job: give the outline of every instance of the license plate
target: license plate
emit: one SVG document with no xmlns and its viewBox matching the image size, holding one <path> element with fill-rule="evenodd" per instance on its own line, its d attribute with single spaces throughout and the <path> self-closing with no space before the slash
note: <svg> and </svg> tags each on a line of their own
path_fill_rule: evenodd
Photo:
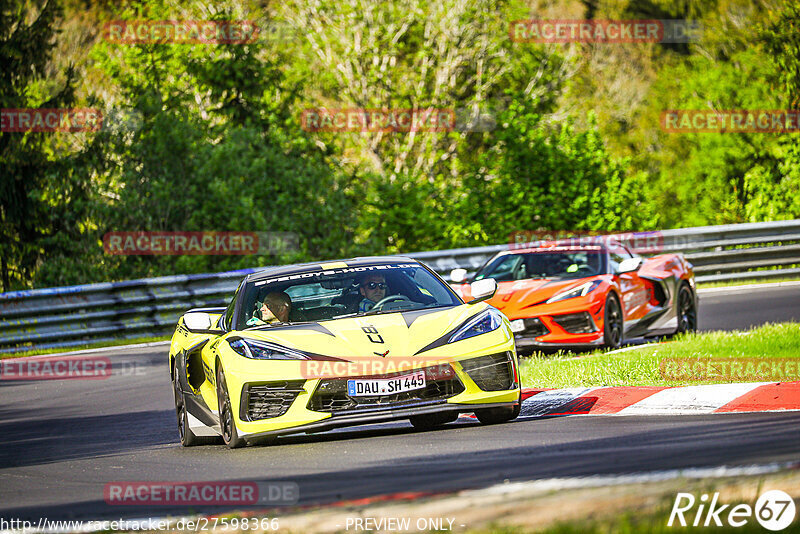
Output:
<svg viewBox="0 0 800 534">
<path fill-rule="evenodd" d="M 347 382 L 349 396 L 365 396 L 388 395 L 421 389 L 426 386 L 425 371 L 419 371 L 411 374 L 391 378 L 379 379 L 352 379 Z"/>
<path fill-rule="evenodd" d="M 518 319 L 510 322 L 510 324 L 512 332 L 516 333 L 524 331 L 525 329 L 524 321 L 522 319 Z"/>
</svg>

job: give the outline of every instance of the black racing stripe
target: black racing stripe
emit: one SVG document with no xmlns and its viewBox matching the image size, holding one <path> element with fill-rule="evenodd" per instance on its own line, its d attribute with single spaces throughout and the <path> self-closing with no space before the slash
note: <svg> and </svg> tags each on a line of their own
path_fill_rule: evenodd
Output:
<svg viewBox="0 0 800 534">
<path fill-rule="evenodd" d="M 461 328 L 477 316 L 485 312 L 487 308 L 470 316 L 457 326 L 449 331 L 439 338 L 435 340 L 415 353 L 415 355 L 440 347 L 447 344 L 450 337 Z"/>
<path fill-rule="evenodd" d="M 415 353 L 414 355 L 417 355 L 423 352 L 431 350 L 447 344 L 448 340 L 452 335 L 454 333 L 455 329 L 450 331 L 441 337 L 432 342 Z"/>
<path fill-rule="evenodd" d="M 322 325 L 316 322 L 314 323 L 286 324 L 287 325 L 276 326 L 264 325 L 260 327 L 252 330 L 256 330 L 268 332 L 289 330 L 311 330 L 334 337 L 337 337 L 332 332 Z"/>
<path fill-rule="evenodd" d="M 449 306 L 447 307 L 433 308 L 429 308 L 417 310 L 412 310 L 401 312 L 401 314 L 406 323 L 407 327 L 411 328 L 410 327 L 416 319 L 426 314 L 433 313 L 447 309 L 453 308 Z"/>
</svg>

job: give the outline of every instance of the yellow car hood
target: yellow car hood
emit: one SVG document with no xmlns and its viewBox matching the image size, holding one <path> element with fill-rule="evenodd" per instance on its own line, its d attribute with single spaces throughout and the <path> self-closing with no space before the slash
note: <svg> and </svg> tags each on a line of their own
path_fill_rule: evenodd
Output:
<svg viewBox="0 0 800 534">
<path fill-rule="evenodd" d="M 409 357 L 415 355 L 469 319 L 487 308 L 485 302 L 473 305 L 462 305 L 448 308 L 419 310 L 346 318 L 284 326 L 270 326 L 235 332 L 237 336 L 269 341 L 306 352 L 343 359 L 371 357 Z"/>
</svg>

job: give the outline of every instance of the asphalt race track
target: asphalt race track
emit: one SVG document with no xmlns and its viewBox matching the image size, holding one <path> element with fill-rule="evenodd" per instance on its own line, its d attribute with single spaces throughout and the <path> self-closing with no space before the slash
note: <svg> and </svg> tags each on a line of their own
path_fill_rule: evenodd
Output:
<svg viewBox="0 0 800 534">
<path fill-rule="evenodd" d="M 220 512 L 225 508 L 157 506 L 140 507 L 108 505 L 102 498 L 106 483 L 125 481 L 285 481 L 298 483 L 300 504 L 316 504 L 407 491 L 441 491 L 483 487 L 501 482 L 556 477 L 630 473 L 682 468 L 797 461 L 800 456 L 800 412 L 695 416 L 522 418 L 512 423 L 489 427 L 462 421 L 436 431 L 420 432 L 403 422 L 279 439 L 278 444 L 230 451 L 222 445 L 183 449 L 178 442 L 165 347 L 132 349 L 116 348 L 97 354 L 110 356 L 115 374 L 104 380 L 0 381 L 0 517 L 26 520 L 51 519 L 108 519 Z M 793 286 L 701 295 L 700 325 L 703 330 L 741 328 L 770 321 L 800 320 L 800 286 Z"/>
<path fill-rule="evenodd" d="M 700 331 L 744 329 L 770 322 L 800 321 L 800 283 L 792 283 L 791 285 L 759 287 L 755 285 L 748 289 L 704 292 L 700 293 L 699 320 Z"/>
</svg>

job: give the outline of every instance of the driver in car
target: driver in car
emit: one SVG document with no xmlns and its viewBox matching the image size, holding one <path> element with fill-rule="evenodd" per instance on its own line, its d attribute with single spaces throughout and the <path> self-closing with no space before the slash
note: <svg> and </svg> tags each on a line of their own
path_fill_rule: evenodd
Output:
<svg viewBox="0 0 800 534">
<path fill-rule="evenodd" d="M 291 310 L 291 300 L 289 295 L 284 292 L 270 292 L 265 297 L 263 303 L 256 302 L 256 309 L 254 315 L 246 322 L 246 326 L 263 325 L 279 322 L 284 323 L 288 322 L 289 314 Z"/>
<path fill-rule="evenodd" d="M 387 285 L 384 276 L 379 274 L 368 274 L 361 280 L 359 290 L 360 294 L 364 297 L 360 302 L 358 308 L 358 312 L 363 312 L 370 311 L 376 303 L 383 299 L 386 295 Z"/>
</svg>

